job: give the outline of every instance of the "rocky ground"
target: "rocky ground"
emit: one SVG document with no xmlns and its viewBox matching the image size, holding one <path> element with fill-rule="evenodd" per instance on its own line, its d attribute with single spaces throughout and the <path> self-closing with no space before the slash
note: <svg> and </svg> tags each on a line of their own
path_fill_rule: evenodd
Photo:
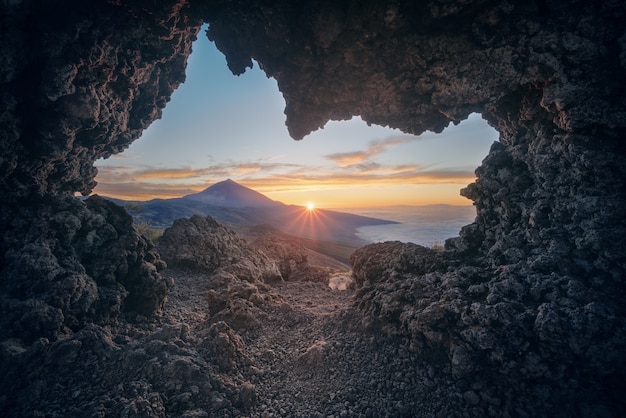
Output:
<svg viewBox="0 0 626 418">
<path fill-rule="evenodd" d="M 147 317 L 135 314 L 110 325 L 91 324 L 55 340 L 40 338 L 31 343 L 13 337 L 0 342 L 0 389 L 0 416 L 23 417 L 41 416 L 52 417 L 88 416 L 99 417 L 202 417 L 361 416 L 365 417 L 450 415 L 450 411 L 464 410 L 477 396 L 466 387 L 452 388 L 435 376 L 437 371 L 413 350 L 408 340 L 382 332 L 362 315 L 354 302 L 350 272 L 309 262 L 310 252 L 292 242 L 265 236 L 250 243 L 209 218 L 196 217 L 176 223 L 163 237 L 159 249 L 172 266 L 162 273 L 162 280 L 170 284 L 168 297 L 159 316 Z"/>
<path fill-rule="evenodd" d="M 450 405 L 464 408 L 466 402 L 463 391 L 435 389 L 435 370 L 418 358 L 409 340 L 383 333 L 359 311 L 355 302 L 351 272 L 318 256 L 295 243 L 272 236 L 246 236 L 248 242 L 207 218 L 193 218 L 189 221 L 180 222 L 167 232 L 160 246 L 165 258 L 173 265 L 192 257 L 183 244 L 193 242 L 193 248 L 206 248 L 209 242 L 215 248 L 214 269 L 206 269 L 205 258 L 199 259 L 204 268 L 171 267 L 164 274 L 166 279 L 175 283 L 164 307 L 162 326 L 171 329 L 186 328 L 186 343 L 199 351 L 209 363 L 215 365 L 221 381 L 233 380 L 238 396 L 225 399 L 221 409 L 213 402 L 210 409 L 194 410 L 197 415 L 242 415 L 255 417 L 314 416 L 433 416 L 440 412 L 447 417 Z M 269 258 L 244 268 L 226 257 L 242 251 L 251 261 L 263 250 Z M 256 271 L 275 271 L 271 263 L 276 264 L 285 280 L 260 281 L 254 278 L 264 276 Z M 228 248 L 222 254 L 218 248 Z"/>
<path fill-rule="evenodd" d="M 458 267 L 452 253 L 396 242 L 368 245 L 353 253 L 351 270 L 329 266 L 326 259 L 314 256 L 297 242 L 272 235 L 243 238 L 210 218 L 194 217 L 176 221 L 160 238 L 157 249 L 170 266 L 159 275 L 170 290 L 160 313 L 149 317 L 131 311 L 114 323 L 90 324 L 56 337 L 30 340 L 7 338 L 0 341 L 0 416 L 15 417 L 284 417 L 515 417 L 519 416 L 582 417 L 623 416 L 622 381 L 610 368 L 611 356 L 621 355 L 603 348 L 598 329 L 607 331 L 605 339 L 617 347 L 622 334 L 601 327 L 610 309 L 593 300 L 583 312 L 572 311 L 571 317 L 600 323 L 581 336 L 565 326 L 556 327 L 554 309 L 541 302 L 546 280 L 524 271 L 509 270 L 509 280 L 502 282 L 486 267 Z M 561 284 L 571 299 L 582 297 L 586 292 L 564 272 Z M 526 306 L 506 300 L 513 292 L 528 292 Z M 588 366 L 566 367 L 587 358 Z M 548 297 L 560 296 L 555 290 Z"/>
<path fill-rule="evenodd" d="M 472 392 L 466 390 L 434 396 L 434 370 L 420 361 L 404 340 L 381 335 L 369 328 L 353 304 L 354 290 L 334 290 L 322 283 L 314 282 L 289 281 L 273 285 L 266 291 L 273 301 L 259 309 L 255 324 L 239 324 L 235 330 L 240 339 L 235 356 L 245 360 L 245 366 L 231 371 L 252 386 L 255 400 L 246 411 L 223 410 L 226 415 L 240 413 L 254 417 L 303 416 L 356 416 L 373 417 L 396 416 L 447 416 L 448 403 L 471 406 Z M 164 321 L 173 324 L 184 323 L 190 327 L 189 334 L 192 340 L 200 335 L 210 321 L 205 295 L 209 287 L 204 273 L 173 269 L 166 272 L 176 283 L 165 307 Z"/>
</svg>

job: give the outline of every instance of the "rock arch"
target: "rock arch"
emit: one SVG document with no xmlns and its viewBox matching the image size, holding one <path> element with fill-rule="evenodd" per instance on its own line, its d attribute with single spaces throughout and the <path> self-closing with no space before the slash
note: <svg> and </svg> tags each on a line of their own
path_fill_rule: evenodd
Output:
<svg viewBox="0 0 626 418">
<path fill-rule="evenodd" d="M 94 160 L 122 151 L 156 118 L 184 77 L 185 61 L 202 22 L 210 23 L 209 36 L 225 54 L 233 74 L 242 73 L 254 57 L 269 76 L 275 77 L 286 100 L 287 127 L 296 140 L 327 123 L 359 115 L 368 122 L 395 127 L 408 132 L 437 131 L 478 111 L 502 134 L 477 172 L 478 180 L 461 192 L 477 206 L 478 218 L 447 246 L 457 270 L 439 276 L 443 282 L 456 274 L 468 282 L 457 313 L 443 309 L 452 318 L 444 337 L 452 364 L 466 357 L 511 374 L 513 381 L 546 381 L 560 403 L 572 400 L 586 381 L 598 386 L 593 395 L 609 412 L 625 411 L 613 398 L 615 383 L 624 379 L 624 289 L 626 215 L 625 150 L 626 8 L 622 2 L 466 1 L 418 2 L 405 1 L 205 2 L 201 0 L 65 2 L 20 1 L 2 3 L 0 15 L 0 181 L 0 295 L 2 338 L 58 338 L 93 322 L 115 321 L 120 314 L 153 314 L 161 307 L 168 286 L 157 273 L 163 266 L 150 244 L 131 231 L 129 217 L 97 198 L 84 204 L 72 198 L 75 192 L 88 193 L 94 186 Z M 438 316 L 400 324 L 419 337 L 442 325 Z M 508 337 L 505 329 L 484 341 L 466 330 L 509 326 L 516 320 L 515 331 Z M 514 367 L 514 345 L 531 341 L 519 350 L 521 361 Z M 377 305 L 374 283 L 369 306 Z M 464 379 L 468 371 L 452 370 Z"/>
</svg>

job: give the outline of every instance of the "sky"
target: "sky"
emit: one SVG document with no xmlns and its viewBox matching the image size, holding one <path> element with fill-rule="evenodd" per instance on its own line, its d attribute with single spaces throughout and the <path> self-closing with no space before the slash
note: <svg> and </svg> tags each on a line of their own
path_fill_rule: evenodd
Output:
<svg viewBox="0 0 626 418">
<path fill-rule="evenodd" d="M 219 181 L 230 179 L 286 204 L 306 205 L 309 201 L 322 208 L 374 207 L 396 205 L 422 205 L 437 204 L 470 205 L 471 201 L 459 195 L 459 190 L 475 180 L 474 172 L 499 134 L 475 113 L 457 126 L 451 125 L 440 134 L 426 132 L 419 136 L 405 134 L 398 130 L 367 124 L 357 117 L 349 121 L 332 122 L 298 142 L 289 137 L 285 123 L 284 100 L 274 79 L 268 78 L 256 64 L 241 76 L 235 76 L 228 70 L 225 58 L 201 30 L 189 58 L 185 82 L 173 94 L 160 119 L 156 121 L 125 152 L 95 163 L 99 171 L 94 193 L 129 200 L 179 197 L 200 191 Z"/>
</svg>

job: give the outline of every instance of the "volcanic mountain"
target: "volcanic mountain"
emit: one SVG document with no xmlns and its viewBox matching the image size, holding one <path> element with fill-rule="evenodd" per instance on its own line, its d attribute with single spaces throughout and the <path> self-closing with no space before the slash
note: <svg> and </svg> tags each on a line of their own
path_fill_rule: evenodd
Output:
<svg viewBox="0 0 626 418">
<path fill-rule="evenodd" d="M 264 207 L 270 207 L 278 205 L 283 205 L 283 203 L 272 200 L 260 193 L 241 185 L 230 179 L 217 183 L 198 193 L 184 196 L 182 199 L 196 201 L 218 206 L 232 208 L 236 208 L 255 207 L 259 208 Z"/>
</svg>

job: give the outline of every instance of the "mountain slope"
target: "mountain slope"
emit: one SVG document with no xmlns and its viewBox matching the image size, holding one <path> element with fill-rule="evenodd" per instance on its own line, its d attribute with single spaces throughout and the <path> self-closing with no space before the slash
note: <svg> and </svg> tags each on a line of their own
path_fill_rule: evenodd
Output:
<svg viewBox="0 0 626 418">
<path fill-rule="evenodd" d="M 230 179 L 217 183 L 198 193 L 184 196 L 182 199 L 187 200 L 197 201 L 217 206 L 233 208 L 256 207 L 271 207 L 283 204 L 282 203 L 272 200 L 265 196 Z"/>
<path fill-rule="evenodd" d="M 160 229 L 171 226 L 175 219 L 190 217 L 194 215 L 209 216 L 226 225 L 249 226 L 266 224 L 290 234 L 310 239 L 346 244 L 350 246 L 361 246 L 370 242 L 356 236 L 356 229 L 363 226 L 396 223 L 382 219 L 322 209 L 310 210 L 300 206 L 288 205 L 270 199 L 264 195 L 230 180 L 214 184 L 200 193 L 172 199 L 154 199 L 146 202 L 138 201 L 130 201 L 126 202 L 115 199 L 110 199 L 125 207 L 138 222 L 143 222 Z"/>
</svg>

